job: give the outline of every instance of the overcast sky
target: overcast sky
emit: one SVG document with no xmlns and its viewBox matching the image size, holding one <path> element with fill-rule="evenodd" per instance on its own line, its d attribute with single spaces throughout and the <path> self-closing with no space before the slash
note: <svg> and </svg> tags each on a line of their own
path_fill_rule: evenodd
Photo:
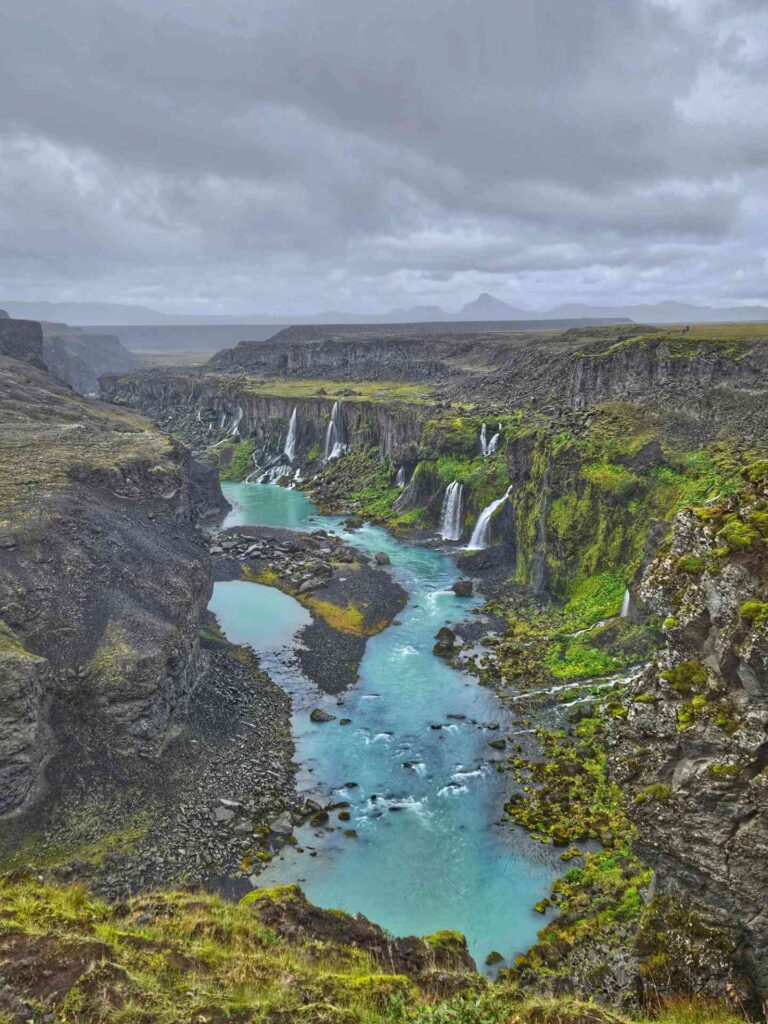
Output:
<svg viewBox="0 0 768 1024">
<path fill-rule="evenodd" d="M 169 312 L 290 312 L 337 308 L 374 311 L 433 301 L 453 310 L 484 289 L 522 307 L 543 308 L 558 301 L 649 301 L 670 298 L 718 304 L 768 300 L 768 0 L 2 0 L 0 19 L 0 295 L 5 299 L 93 300 L 143 303 Z"/>
</svg>

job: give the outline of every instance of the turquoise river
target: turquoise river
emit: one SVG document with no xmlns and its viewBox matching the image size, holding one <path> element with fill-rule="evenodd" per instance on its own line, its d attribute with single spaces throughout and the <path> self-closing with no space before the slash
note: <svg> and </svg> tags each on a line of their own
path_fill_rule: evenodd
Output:
<svg viewBox="0 0 768 1024">
<path fill-rule="evenodd" d="M 332 811 L 328 828 L 297 827 L 298 848 L 286 847 L 257 879 L 261 887 L 297 881 L 315 904 L 363 914 L 397 935 L 426 934 L 447 928 L 463 932 L 480 967 L 491 950 L 501 952 L 507 964 L 534 942 L 544 920 L 531 907 L 547 894 L 562 865 L 554 850 L 535 843 L 520 829 L 496 824 L 503 813 L 504 791 L 511 777 L 497 773 L 494 760 L 503 756 L 487 745 L 495 736 L 515 734 L 509 715 L 492 692 L 432 654 L 433 636 L 444 623 L 461 624 L 479 604 L 475 599 L 458 599 L 449 588 L 459 573 L 446 552 L 398 541 L 382 529 L 369 526 L 348 533 L 340 518 L 319 515 L 305 493 L 272 485 L 228 484 L 223 489 L 233 507 L 223 525 L 260 524 L 307 530 L 325 528 L 366 552 L 387 551 L 395 577 L 409 594 L 409 603 L 394 623 L 368 642 L 358 683 L 340 698 L 323 695 L 301 675 L 294 662 L 295 634 L 310 620 L 307 611 L 293 599 L 272 588 L 248 582 L 217 583 L 210 606 L 230 640 L 253 647 L 266 671 L 292 696 L 298 791 L 321 802 L 349 801 L 351 821 L 339 822 Z M 312 724 L 308 712 L 319 705 L 339 717 L 331 723 Z M 340 717 L 351 718 L 351 725 L 339 726 Z M 500 722 L 500 732 L 487 728 Z M 344 837 L 350 827 L 357 837 Z"/>
</svg>

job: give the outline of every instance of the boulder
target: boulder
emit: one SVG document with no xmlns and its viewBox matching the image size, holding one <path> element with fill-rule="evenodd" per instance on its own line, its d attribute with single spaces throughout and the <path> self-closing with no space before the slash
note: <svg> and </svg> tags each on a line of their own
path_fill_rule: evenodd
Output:
<svg viewBox="0 0 768 1024">
<path fill-rule="evenodd" d="M 377 565 L 383 566 L 391 564 L 391 560 L 389 555 L 385 552 L 376 552 L 374 556 L 374 560 Z"/>
<path fill-rule="evenodd" d="M 320 708 L 314 708 L 310 714 L 310 721 L 317 723 L 326 723 L 335 720 L 336 716 Z"/>
<path fill-rule="evenodd" d="M 473 580 L 465 579 L 455 581 L 451 588 L 456 595 L 462 597 L 471 597 L 473 593 Z"/>
<path fill-rule="evenodd" d="M 445 657 L 449 655 L 454 651 L 455 645 L 456 635 L 452 629 L 447 626 L 442 626 L 435 636 L 436 642 L 433 647 L 433 651 L 436 655 Z"/>
</svg>

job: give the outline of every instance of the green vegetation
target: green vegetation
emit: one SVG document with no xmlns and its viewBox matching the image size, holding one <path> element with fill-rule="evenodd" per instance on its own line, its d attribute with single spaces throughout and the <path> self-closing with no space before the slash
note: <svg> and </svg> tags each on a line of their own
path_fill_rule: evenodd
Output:
<svg viewBox="0 0 768 1024">
<path fill-rule="evenodd" d="M 412 404 L 430 404 L 433 400 L 431 396 L 432 389 L 429 385 L 387 381 L 342 382 L 329 380 L 309 379 L 245 377 L 241 389 L 244 394 L 303 399 L 316 398 L 343 398 L 344 402 L 404 402 Z M 222 387 L 230 388 L 232 381 L 229 376 L 217 378 Z"/>
<path fill-rule="evenodd" d="M 256 446 L 255 440 L 250 438 L 243 441 L 233 441 L 232 456 L 227 464 L 222 464 L 219 474 L 222 481 L 239 481 L 244 479 L 254 468 L 252 457 Z"/>
<path fill-rule="evenodd" d="M 768 603 L 756 599 L 743 602 L 739 609 L 740 614 L 743 620 L 756 628 L 760 628 L 768 622 Z"/>
<path fill-rule="evenodd" d="M 30 1019 L 46 1018 L 66 1024 L 200 1024 L 207 1022 L 294 1020 L 317 1024 L 639 1024 L 646 1017 L 621 1015 L 597 1004 L 566 997 L 554 999 L 527 995 L 508 977 L 493 985 L 462 967 L 454 958 L 462 940 L 453 933 L 439 933 L 424 941 L 424 969 L 409 977 L 383 962 L 363 941 L 344 943 L 350 919 L 336 912 L 314 911 L 318 935 L 309 926 L 293 924 L 294 904 L 300 913 L 304 900 L 295 886 L 255 892 L 238 905 L 204 893 L 155 892 L 110 906 L 77 887 L 63 888 L 29 876 L 0 879 L 0 970 L 9 989 L 17 994 Z M 736 1024 L 738 1018 L 725 1007 L 693 998 L 660 1003 L 652 1017 L 656 1024 Z M 673 970 L 676 958 L 663 955 L 670 943 L 664 939 L 654 971 Z M 701 950 L 723 947 L 717 935 L 709 932 L 699 940 Z M 633 888 L 625 887 L 622 913 L 634 914 Z M 0 1023 L 10 1024 L 14 1011 L 0 1010 Z M 620 861 L 603 873 L 613 872 L 619 885 Z M 647 932 L 660 927 L 655 918 L 646 924 Z M 293 938 L 281 934 L 282 919 Z"/>
</svg>

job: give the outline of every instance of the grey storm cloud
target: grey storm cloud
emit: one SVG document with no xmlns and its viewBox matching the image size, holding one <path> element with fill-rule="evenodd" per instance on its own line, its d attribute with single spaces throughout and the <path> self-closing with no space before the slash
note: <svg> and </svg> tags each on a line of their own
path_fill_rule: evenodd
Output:
<svg viewBox="0 0 768 1024">
<path fill-rule="evenodd" d="M 557 301 L 680 298 L 702 301 L 765 300 L 768 153 L 768 4 L 760 0 L 310 0 L 4 0 L 0 36 L 0 278 L 6 298 L 93 299 L 146 302 L 166 309 L 282 312 L 337 306 L 377 309 L 405 302 L 439 301 L 453 308 L 486 287 L 519 304 L 541 306 Z"/>
</svg>

